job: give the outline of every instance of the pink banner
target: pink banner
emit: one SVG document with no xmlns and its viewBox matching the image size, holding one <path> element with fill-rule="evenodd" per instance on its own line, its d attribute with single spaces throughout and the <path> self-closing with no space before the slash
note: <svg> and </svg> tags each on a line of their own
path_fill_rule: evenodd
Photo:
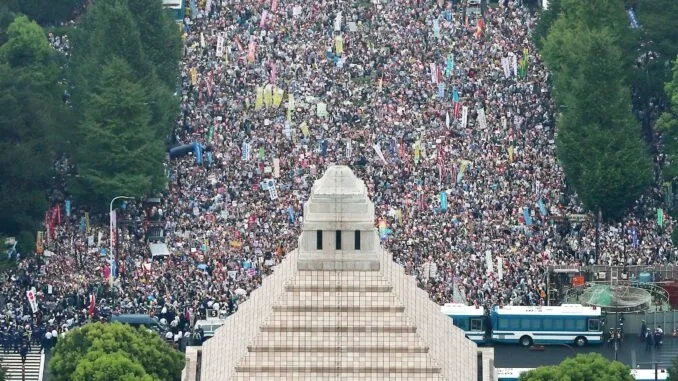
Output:
<svg viewBox="0 0 678 381">
<path fill-rule="evenodd" d="M 255 58 L 256 46 L 256 42 L 254 41 L 250 41 L 248 50 L 248 54 L 247 57 L 248 61 L 253 62 Z"/>
<path fill-rule="evenodd" d="M 272 12 L 276 12 L 278 7 L 278 0 L 272 0 L 271 10 Z"/>
<path fill-rule="evenodd" d="M 263 28 L 266 26 L 267 17 L 268 15 L 268 11 L 266 10 L 264 10 L 261 17 L 260 27 Z"/>
<path fill-rule="evenodd" d="M 277 80 L 277 68 L 275 64 L 275 63 L 272 62 L 271 65 L 270 84 L 275 84 Z"/>
</svg>

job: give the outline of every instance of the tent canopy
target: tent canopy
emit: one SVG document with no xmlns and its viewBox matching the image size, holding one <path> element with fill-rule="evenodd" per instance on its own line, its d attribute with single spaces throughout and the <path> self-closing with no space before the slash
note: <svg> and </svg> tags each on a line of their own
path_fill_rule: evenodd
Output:
<svg viewBox="0 0 678 381">
<path fill-rule="evenodd" d="M 154 258 L 160 256 L 168 256 L 171 254 L 167 245 L 163 243 L 150 243 L 149 246 L 151 253 L 152 257 Z"/>
</svg>

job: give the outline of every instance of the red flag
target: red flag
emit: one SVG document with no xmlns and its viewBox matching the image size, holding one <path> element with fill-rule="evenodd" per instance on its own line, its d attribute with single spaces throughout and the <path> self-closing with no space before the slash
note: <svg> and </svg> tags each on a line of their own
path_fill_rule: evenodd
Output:
<svg viewBox="0 0 678 381">
<path fill-rule="evenodd" d="M 61 225 L 61 209 L 60 204 L 57 204 L 55 207 L 56 214 L 57 218 L 58 225 Z"/>
<path fill-rule="evenodd" d="M 454 105 L 454 117 L 455 119 L 459 118 L 459 114 L 460 112 L 461 106 L 459 102 L 456 102 Z"/>
<path fill-rule="evenodd" d="M 94 314 L 96 302 L 96 297 L 94 293 L 91 293 L 90 296 L 90 298 L 89 313 L 91 317 Z"/>
</svg>

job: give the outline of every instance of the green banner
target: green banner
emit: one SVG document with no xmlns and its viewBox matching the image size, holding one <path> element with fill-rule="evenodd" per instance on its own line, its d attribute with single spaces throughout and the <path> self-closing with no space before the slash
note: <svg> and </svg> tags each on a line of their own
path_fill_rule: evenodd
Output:
<svg viewBox="0 0 678 381">
<path fill-rule="evenodd" d="M 657 211 L 657 223 L 659 227 L 663 227 L 664 218 L 663 214 L 663 210 L 660 208 L 658 208 Z"/>
</svg>

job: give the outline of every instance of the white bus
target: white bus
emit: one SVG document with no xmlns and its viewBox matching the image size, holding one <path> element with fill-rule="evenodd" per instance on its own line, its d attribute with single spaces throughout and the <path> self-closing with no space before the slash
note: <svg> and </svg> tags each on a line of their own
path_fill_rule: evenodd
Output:
<svg viewBox="0 0 678 381">
<path fill-rule="evenodd" d="M 492 335 L 492 340 L 496 342 L 519 343 L 524 346 L 530 346 L 534 344 L 573 344 L 577 346 L 583 346 L 589 343 L 603 343 L 604 320 L 600 308 L 583 306 L 576 304 L 565 304 L 561 306 L 539 306 L 535 307 L 525 306 L 497 306 L 493 308 L 491 313 Z"/>
<path fill-rule="evenodd" d="M 495 372 L 497 376 L 497 381 L 519 381 L 519 376 L 535 368 L 496 368 Z M 655 369 L 631 369 L 631 374 L 636 381 L 651 381 L 655 380 Z M 668 379 L 668 375 L 665 369 L 659 369 L 657 372 L 657 376 L 656 380 L 662 380 L 664 381 Z"/>
<path fill-rule="evenodd" d="M 483 308 L 476 306 L 469 306 L 459 303 L 449 303 L 441 306 L 441 312 L 451 318 L 454 325 L 461 329 L 465 332 L 467 338 L 477 343 L 483 343 L 486 341 L 485 336 L 485 312 Z"/>
</svg>

